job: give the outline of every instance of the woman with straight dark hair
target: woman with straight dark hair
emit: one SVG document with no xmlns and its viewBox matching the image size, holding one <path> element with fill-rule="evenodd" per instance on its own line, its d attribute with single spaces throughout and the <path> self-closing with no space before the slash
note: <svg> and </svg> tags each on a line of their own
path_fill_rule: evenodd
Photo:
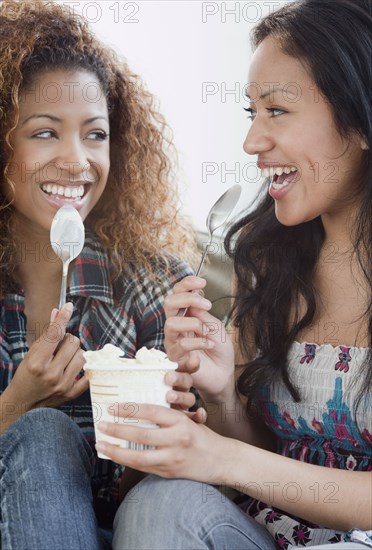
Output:
<svg viewBox="0 0 372 550">
<path fill-rule="evenodd" d="M 235 275 L 231 330 L 226 331 L 220 322 L 209 314 L 210 305 L 197 293 L 207 284 L 202 278 L 188 277 L 176 285 L 166 304 L 166 347 L 169 357 L 190 371 L 208 412 L 207 427 L 191 421 L 184 413 L 141 405 L 136 416 L 151 419 L 161 427 L 152 431 L 110 423 L 103 427 L 107 433 L 156 447 L 143 453 L 99 445 L 101 450 L 117 461 L 173 481 L 151 476 L 140 483 L 118 509 L 122 527 L 116 529 L 114 548 L 184 549 L 189 548 L 235 549 L 312 547 L 349 549 L 372 545 L 372 429 L 371 395 L 372 361 L 372 31 L 371 3 L 367 0 L 297 0 L 264 18 L 253 31 L 254 53 L 248 82 L 250 128 L 244 146 L 246 153 L 256 156 L 265 181 L 256 207 L 231 228 L 224 243 L 234 261 Z M 234 503 L 212 485 L 232 487 L 240 492 Z M 187 317 L 176 316 L 180 308 L 189 307 Z"/>
</svg>

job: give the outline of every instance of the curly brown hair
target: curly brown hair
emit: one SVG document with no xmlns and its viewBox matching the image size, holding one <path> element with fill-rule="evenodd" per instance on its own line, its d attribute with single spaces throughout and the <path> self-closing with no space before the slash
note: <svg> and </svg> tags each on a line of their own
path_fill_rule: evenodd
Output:
<svg viewBox="0 0 372 550">
<path fill-rule="evenodd" d="M 175 152 L 169 130 L 162 116 L 157 112 L 153 96 L 145 90 L 138 76 L 131 72 L 126 63 L 118 58 L 113 50 L 101 44 L 93 35 L 84 19 L 64 6 L 42 0 L 0 0 L 0 167 L 3 181 L 11 182 L 6 170 L 13 156 L 9 138 L 18 121 L 20 95 L 39 73 L 59 69 L 82 69 L 95 74 L 100 82 L 108 102 L 110 125 L 110 172 L 105 190 L 100 200 L 87 218 L 86 225 L 91 228 L 108 251 L 116 275 L 121 271 L 137 265 L 145 265 L 152 273 L 156 273 L 156 259 L 166 257 L 165 251 L 179 255 L 190 262 L 195 258 L 194 236 L 189 223 L 180 216 L 177 189 L 174 183 Z M 6 290 L 15 267 L 15 246 L 11 231 L 14 209 L 0 187 L 0 295 Z"/>
</svg>

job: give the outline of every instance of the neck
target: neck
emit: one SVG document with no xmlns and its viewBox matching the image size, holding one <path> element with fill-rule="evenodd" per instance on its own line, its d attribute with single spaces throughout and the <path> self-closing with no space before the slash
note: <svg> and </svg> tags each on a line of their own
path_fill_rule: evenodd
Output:
<svg viewBox="0 0 372 550">
<path fill-rule="evenodd" d="M 326 214 L 322 216 L 322 221 L 325 232 L 325 239 L 324 246 L 328 246 L 332 245 L 338 252 L 342 253 L 353 252 L 354 246 L 354 237 L 353 228 L 355 225 L 355 221 L 357 217 L 358 210 L 355 205 L 354 207 L 343 211 L 330 214 Z"/>
<path fill-rule="evenodd" d="M 62 263 L 51 247 L 49 233 L 45 231 L 33 232 L 28 229 L 24 230 L 18 225 L 16 232 L 17 249 L 18 253 L 17 264 L 17 278 L 25 292 L 30 289 L 52 287 L 55 280 L 59 282 L 62 269 Z"/>
</svg>

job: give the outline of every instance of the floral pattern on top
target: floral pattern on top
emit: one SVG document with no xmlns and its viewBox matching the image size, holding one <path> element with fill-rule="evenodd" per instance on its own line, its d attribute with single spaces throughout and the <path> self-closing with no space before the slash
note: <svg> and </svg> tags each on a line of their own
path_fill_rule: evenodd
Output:
<svg viewBox="0 0 372 550">
<path fill-rule="evenodd" d="M 347 372 L 349 371 L 349 363 L 351 360 L 350 351 L 350 347 L 343 346 L 339 346 L 341 351 L 339 355 L 339 360 L 336 364 L 334 369 Z"/>
<path fill-rule="evenodd" d="M 288 357 L 288 369 L 292 382 L 300 389 L 301 401 L 296 403 L 282 382 L 277 382 L 261 390 L 258 404 L 265 423 L 277 436 L 278 445 L 277 452 L 283 456 L 304 462 L 332 468 L 359 471 L 372 471 L 371 399 L 371 395 L 366 396 L 355 414 L 354 407 L 357 391 L 353 383 L 353 377 L 358 375 L 358 368 L 366 358 L 368 349 L 348 346 L 337 346 L 294 342 Z M 358 541 L 372 548 L 372 533 L 353 529 L 347 533 L 316 525 L 278 510 L 263 502 L 244 496 L 240 507 L 269 531 L 279 548 L 286 550 L 295 547 L 334 543 L 341 541 Z M 326 487 L 313 487 L 309 490 L 322 490 L 323 496 L 331 501 L 337 497 L 337 488 L 328 483 Z"/>
<path fill-rule="evenodd" d="M 316 346 L 313 344 L 305 344 L 305 354 L 300 360 L 301 365 L 303 363 L 306 361 L 306 363 L 309 363 L 314 359 L 316 351 Z"/>
</svg>

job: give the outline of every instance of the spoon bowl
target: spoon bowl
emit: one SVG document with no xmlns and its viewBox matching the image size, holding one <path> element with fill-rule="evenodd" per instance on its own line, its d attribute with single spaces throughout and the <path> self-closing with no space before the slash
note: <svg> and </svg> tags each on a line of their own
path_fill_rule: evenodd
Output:
<svg viewBox="0 0 372 550">
<path fill-rule="evenodd" d="M 50 239 L 52 248 L 55 253 L 61 260 L 63 265 L 61 289 L 59 307 L 60 310 L 66 302 L 66 293 L 68 269 L 70 262 L 76 258 L 81 252 L 84 245 L 85 233 L 83 222 L 77 210 L 73 207 L 69 205 L 63 205 L 56 213 L 52 221 L 50 232 Z"/>
<path fill-rule="evenodd" d="M 206 219 L 206 225 L 208 232 L 208 242 L 206 246 L 201 260 L 195 275 L 198 276 L 201 270 L 211 245 L 214 232 L 224 224 L 239 200 L 241 193 L 241 186 L 236 184 L 231 187 L 221 195 L 211 208 Z"/>
<path fill-rule="evenodd" d="M 241 186 L 237 184 L 231 187 L 221 195 L 211 208 L 207 216 L 206 223 L 208 234 L 208 241 L 203 254 L 197 270 L 195 276 L 199 275 L 203 266 L 209 250 L 211 246 L 214 232 L 224 224 L 230 215 L 239 200 L 241 193 Z M 183 316 L 187 313 L 187 308 L 181 308 L 176 316 Z"/>
</svg>

